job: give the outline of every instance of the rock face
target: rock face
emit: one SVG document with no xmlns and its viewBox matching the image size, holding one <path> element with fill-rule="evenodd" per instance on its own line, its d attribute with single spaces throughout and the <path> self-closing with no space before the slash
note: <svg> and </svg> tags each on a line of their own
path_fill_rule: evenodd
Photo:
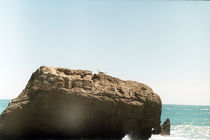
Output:
<svg viewBox="0 0 210 140">
<path fill-rule="evenodd" d="M 161 135 L 170 135 L 170 125 L 171 127 L 170 123 L 170 119 L 168 117 L 166 121 L 165 121 L 161 127 Z"/>
<path fill-rule="evenodd" d="M 154 93 L 152 89 L 144 84 L 133 81 L 125 81 L 112 77 L 100 72 L 99 74 L 94 74 L 90 71 L 84 70 L 72 70 L 63 68 L 59 68 L 42 66 L 38 70 L 34 72 L 25 88 L 17 98 L 13 99 L 6 109 L 0 116 L 0 134 L 2 138 L 7 136 L 14 137 L 56 137 L 85 138 L 121 138 L 129 133 L 136 137 L 146 139 L 150 137 L 152 128 L 160 128 L 161 105 L 162 106 L 160 97 Z"/>
</svg>

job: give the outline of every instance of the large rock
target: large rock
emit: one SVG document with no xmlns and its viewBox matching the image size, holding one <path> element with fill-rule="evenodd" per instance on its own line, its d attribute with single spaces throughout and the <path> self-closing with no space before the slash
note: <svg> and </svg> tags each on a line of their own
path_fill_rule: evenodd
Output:
<svg viewBox="0 0 210 140">
<path fill-rule="evenodd" d="M 37 71 L 33 73 L 28 83 L 25 88 L 17 98 L 13 99 L 6 109 L 1 115 L 0 120 L 1 125 L 0 129 L 1 137 L 7 137 L 5 136 L 16 137 L 22 136 L 25 137 L 59 137 L 82 138 L 121 138 L 126 134 L 130 133 L 133 136 L 146 139 L 150 137 L 152 128 L 160 128 L 161 104 L 161 100 L 158 95 L 154 93 L 152 89 L 144 84 L 133 81 L 124 81 L 107 75 L 103 73 L 95 74 L 93 75 L 91 71 L 83 70 L 72 70 L 63 68 L 59 68 L 42 66 Z"/>
</svg>

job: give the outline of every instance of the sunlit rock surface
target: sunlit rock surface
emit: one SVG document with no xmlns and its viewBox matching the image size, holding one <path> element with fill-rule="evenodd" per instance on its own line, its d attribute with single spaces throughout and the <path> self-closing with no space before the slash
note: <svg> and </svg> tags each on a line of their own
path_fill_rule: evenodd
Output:
<svg viewBox="0 0 210 140">
<path fill-rule="evenodd" d="M 88 138 L 123 138 L 127 134 L 140 138 L 144 138 L 146 139 L 150 137 L 152 128 L 160 128 L 161 104 L 161 100 L 159 96 L 154 93 L 152 89 L 144 84 L 133 81 L 125 81 L 112 77 L 100 72 L 99 74 L 94 74 L 90 71 L 84 70 L 74 70 L 62 68 L 50 67 L 43 66 L 34 72 L 25 88 L 18 97 L 13 100 L 2 114 L 0 118 L 0 137 L 51 137 Z"/>
</svg>

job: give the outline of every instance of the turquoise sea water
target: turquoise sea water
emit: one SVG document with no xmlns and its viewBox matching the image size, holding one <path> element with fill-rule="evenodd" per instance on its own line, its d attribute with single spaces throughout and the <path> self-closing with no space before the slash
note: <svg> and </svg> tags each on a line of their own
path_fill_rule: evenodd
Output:
<svg viewBox="0 0 210 140">
<path fill-rule="evenodd" d="M 0 99 L 0 115 L 4 110 L 4 108 L 5 110 L 8 105 L 8 103 L 12 100 L 4 99 Z"/>
<path fill-rule="evenodd" d="M 164 103 L 162 110 L 162 115 L 161 117 L 162 123 L 168 118 L 170 118 L 171 124 L 171 134 L 170 136 L 166 136 L 154 135 L 149 139 L 152 140 L 210 140 L 210 106 L 202 106 L 182 105 L 165 105 Z M 0 115 L 7 106 L 10 101 L 11 100 L 0 100 Z M 122 139 L 124 140 L 129 139 L 129 137 L 127 136 Z"/>
</svg>

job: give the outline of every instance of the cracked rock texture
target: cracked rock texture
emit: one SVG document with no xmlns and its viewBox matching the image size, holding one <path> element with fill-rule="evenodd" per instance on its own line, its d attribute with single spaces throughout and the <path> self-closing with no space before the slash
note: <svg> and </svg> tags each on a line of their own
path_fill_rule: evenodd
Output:
<svg viewBox="0 0 210 140">
<path fill-rule="evenodd" d="M 98 74 L 92 74 L 92 72 L 87 70 L 74 70 L 63 68 L 42 66 L 34 72 L 25 88 L 17 98 L 13 99 L 6 109 L 0 116 L 0 136 L 21 137 L 37 137 L 41 136 L 50 137 L 90 138 L 121 138 L 127 134 L 144 139 L 148 139 L 151 135 L 152 128 L 160 128 L 161 105 L 161 100 L 159 96 L 153 92 L 151 88 L 144 84 L 133 81 L 125 81 L 112 77 L 101 72 Z"/>
</svg>

